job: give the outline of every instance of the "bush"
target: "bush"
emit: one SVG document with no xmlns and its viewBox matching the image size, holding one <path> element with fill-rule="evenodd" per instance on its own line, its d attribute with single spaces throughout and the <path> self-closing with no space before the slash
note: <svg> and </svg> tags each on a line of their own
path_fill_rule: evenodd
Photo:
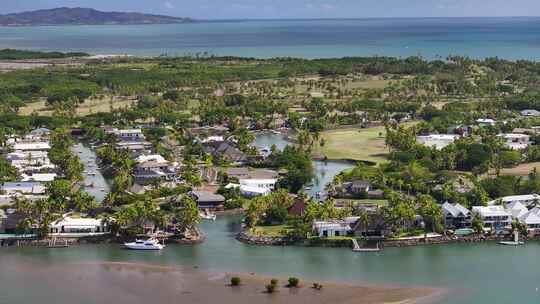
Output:
<svg viewBox="0 0 540 304">
<path fill-rule="evenodd" d="M 315 289 L 320 290 L 323 288 L 323 285 L 318 283 L 313 283 L 313 286 L 311 286 Z"/>
<path fill-rule="evenodd" d="M 278 280 L 276 279 L 271 279 L 270 284 L 276 286 L 277 286 L 278 282 Z"/>
<path fill-rule="evenodd" d="M 270 284 L 266 285 L 266 290 L 268 293 L 272 293 L 276 291 L 277 286 L 273 284 Z"/>
<path fill-rule="evenodd" d="M 241 283 L 241 279 L 238 277 L 232 277 L 230 281 L 232 287 L 233 286 L 239 286 Z"/>
<path fill-rule="evenodd" d="M 288 280 L 288 286 L 291 287 L 298 287 L 299 283 L 299 279 L 295 277 L 290 277 Z"/>
</svg>

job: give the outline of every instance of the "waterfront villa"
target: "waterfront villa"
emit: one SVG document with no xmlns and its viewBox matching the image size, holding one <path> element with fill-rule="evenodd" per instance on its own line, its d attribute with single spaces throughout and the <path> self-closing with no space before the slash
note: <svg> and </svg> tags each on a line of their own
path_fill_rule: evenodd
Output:
<svg viewBox="0 0 540 304">
<path fill-rule="evenodd" d="M 526 134 L 506 133 L 504 134 L 498 134 L 497 137 L 502 139 L 503 140 L 506 147 L 513 150 L 522 150 L 528 147 L 530 143 L 530 136 Z"/>
<path fill-rule="evenodd" d="M 472 215 L 471 211 L 466 208 L 459 203 L 453 204 L 446 202 L 441 206 L 444 217 L 444 224 L 445 228 L 450 229 L 470 228 L 472 224 Z"/>
<path fill-rule="evenodd" d="M 485 206 L 476 206 L 472 208 L 472 212 L 477 215 L 483 220 L 484 224 L 484 228 L 488 230 L 492 229 L 499 230 L 506 228 L 510 226 L 512 221 L 512 214 L 509 212 L 502 206 L 497 205 L 484 207 Z"/>
<path fill-rule="evenodd" d="M 278 179 L 242 179 L 238 182 L 240 182 L 240 192 L 245 196 L 250 197 L 262 195 L 266 195 L 270 193 L 275 189 L 275 185 Z"/>
<path fill-rule="evenodd" d="M 199 208 L 204 209 L 219 209 L 219 210 L 223 209 L 223 205 L 225 201 L 225 197 L 219 194 L 215 194 L 211 192 L 207 191 L 192 191 L 188 194 L 197 202 Z"/>
<path fill-rule="evenodd" d="M 65 215 L 63 218 L 53 222 L 50 226 L 49 232 L 54 236 L 62 236 L 77 237 L 86 236 L 101 235 L 106 234 L 110 232 L 110 228 L 103 220 L 99 219 L 92 218 L 74 217 L 76 216 Z"/>
<path fill-rule="evenodd" d="M 456 140 L 460 138 L 460 135 L 454 134 L 432 134 L 428 135 L 425 135 L 417 136 L 416 139 L 418 143 L 423 145 L 425 146 L 432 147 L 438 150 L 440 150 L 447 146 L 451 144 Z"/>
<path fill-rule="evenodd" d="M 536 207 L 532 209 L 521 215 L 519 219 L 520 222 L 526 225 L 529 232 L 530 233 L 534 235 L 540 234 L 540 208 Z"/>
<path fill-rule="evenodd" d="M 346 236 L 352 234 L 353 230 L 352 226 L 359 220 L 359 217 L 348 217 L 342 220 L 320 221 L 313 221 L 312 229 L 318 237 L 333 237 Z"/>
</svg>

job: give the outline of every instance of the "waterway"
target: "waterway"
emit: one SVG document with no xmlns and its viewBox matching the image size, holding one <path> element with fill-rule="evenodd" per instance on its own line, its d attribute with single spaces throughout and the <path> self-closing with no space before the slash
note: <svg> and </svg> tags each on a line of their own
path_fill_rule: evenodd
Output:
<svg viewBox="0 0 540 304">
<path fill-rule="evenodd" d="M 110 186 L 109 184 L 102 174 L 97 162 L 97 157 L 95 153 L 91 148 L 87 146 L 82 143 L 78 143 L 72 147 L 73 152 L 77 154 L 81 160 L 84 165 L 85 169 L 85 173 L 83 173 L 84 179 L 83 183 L 84 185 L 84 190 L 95 197 L 97 202 L 102 202 L 110 190 Z"/>
<path fill-rule="evenodd" d="M 306 193 L 313 196 L 318 192 L 323 192 L 326 185 L 332 181 L 335 176 L 343 171 L 354 167 L 354 163 L 345 161 L 322 161 L 317 160 L 313 161 L 314 173 L 313 185 L 306 190 Z M 269 148 L 273 145 L 275 145 L 277 149 L 282 150 L 290 143 L 283 134 L 269 133 L 261 133 L 257 134 L 253 145 L 258 148 Z"/>
<path fill-rule="evenodd" d="M 270 276 L 296 276 L 306 280 L 342 282 L 356 284 L 373 284 L 438 287 L 450 289 L 448 296 L 441 300 L 441 304 L 539 303 L 540 297 L 540 263 L 538 257 L 540 242 L 531 242 L 522 247 L 500 246 L 494 243 L 474 244 L 461 244 L 407 248 L 389 248 L 379 253 L 354 253 L 346 248 L 264 247 L 245 245 L 235 240 L 234 235 L 240 228 L 240 216 L 224 216 L 213 222 L 206 222 L 201 225 L 208 238 L 204 244 L 190 246 L 171 245 L 161 252 L 137 252 L 124 250 L 118 245 L 84 245 L 63 249 L 29 248 L 1 248 L 0 253 L 0 269 L 7 269 L 9 263 L 10 272 L 0 270 L 0 304 L 26 304 L 36 300 L 43 304 L 72 304 L 67 300 L 76 298 L 78 292 L 67 290 L 61 286 L 54 286 L 54 282 L 48 282 L 46 274 L 42 276 L 33 274 L 44 267 L 55 265 L 69 277 L 69 265 L 108 262 L 147 263 L 163 265 L 198 267 L 201 271 L 222 272 L 242 272 Z M 115 272 L 122 270 L 113 268 L 94 273 L 89 277 L 74 278 L 90 288 L 108 281 Z M 102 292 L 116 294 L 125 298 L 126 288 L 111 286 Z M 77 303 L 99 303 L 92 299 L 82 299 Z M 149 289 L 139 292 L 154 293 L 160 289 Z"/>
</svg>

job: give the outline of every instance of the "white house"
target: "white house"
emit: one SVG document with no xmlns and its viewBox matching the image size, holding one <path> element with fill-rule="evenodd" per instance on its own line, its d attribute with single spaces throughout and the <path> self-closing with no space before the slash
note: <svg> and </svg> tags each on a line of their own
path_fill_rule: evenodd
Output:
<svg viewBox="0 0 540 304">
<path fill-rule="evenodd" d="M 275 185 L 278 179 L 239 179 L 240 185 L 240 191 L 244 196 L 251 197 L 261 195 L 267 195 L 275 189 Z"/>
<path fill-rule="evenodd" d="M 480 206 L 476 206 L 472 208 L 472 212 L 477 215 L 483 220 L 484 224 L 484 228 L 498 230 L 503 229 L 510 226 L 512 221 L 512 217 L 511 213 L 506 210 L 503 206 L 498 205 L 496 206 L 486 206 L 488 207 Z"/>
<path fill-rule="evenodd" d="M 312 226 L 312 229 L 318 237 L 329 237 L 346 236 L 354 231 L 353 230 L 352 225 L 358 221 L 359 217 L 348 217 L 343 220 L 321 221 L 315 221 Z"/>
<path fill-rule="evenodd" d="M 511 196 L 507 196 L 500 198 L 496 200 L 490 201 L 486 204 L 491 205 L 495 205 L 499 203 L 499 202 L 508 205 L 512 203 L 518 202 L 523 204 L 528 207 L 536 201 L 540 202 L 540 195 L 533 193 L 534 194 L 519 195 Z"/>
<path fill-rule="evenodd" d="M 430 147 L 434 147 L 438 150 L 440 150 L 447 146 L 451 144 L 461 136 L 454 134 L 432 134 L 428 135 L 417 136 L 416 141 L 420 144 Z"/>
<path fill-rule="evenodd" d="M 441 206 L 444 217 L 444 224 L 446 228 L 457 229 L 463 228 L 467 228 L 471 227 L 472 223 L 472 215 L 471 211 L 466 208 L 459 203 L 453 204 L 446 202 Z"/>
<path fill-rule="evenodd" d="M 50 225 L 50 233 L 53 235 L 84 236 L 108 234 L 110 231 L 108 225 L 101 219 L 90 218 L 74 217 L 67 215 L 61 219 L 54 222 Z"/>
<path fill-rule="evenodd" d="M 536 234 L 540 233 L 540 208 L 536 207 L 527 212 L 523 214 L 519 217 L 519 221 L 527 226 L 528 231 L 534 233 L 532 234 Z"/>
<path fill-rule="evenodd" d="M 513 150 L 522 150 L 528 147 L 530 143 L 530 136 L 526 134 L 508 133 L 504 133 L 506 134 L 498 134 L 497 137 L 502 139 L 503 140 L 506 147 Z"/>
<path fill-rule="evenodd" d="M 164 157 L 158 154 L 152 154 L 148 155 L 146 154 L 142 154 L 144 155 L 140 155 L 134 160 L 138 163 L 142 163 L 150 161 L 158 162 L 167 162 Z"/>
</svg>

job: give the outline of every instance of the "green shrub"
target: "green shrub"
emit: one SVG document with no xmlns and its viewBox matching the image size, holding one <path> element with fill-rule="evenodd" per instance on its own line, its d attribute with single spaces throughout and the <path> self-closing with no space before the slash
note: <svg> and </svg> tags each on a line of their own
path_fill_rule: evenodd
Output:
<svg viewBox="0 0 540 304">
<path fill-rule="evenodd" d="M 232 287 L 233 286 L 239 286 L 241 283 L 241 279 L 238 277 L 232 277 L 230 281 Z"/>
<path fill-rule="evenodd" d="M 278 280 L 276 279 L 271 279 L 270 284 L 276 286 L 277 286 L 278 282 Z"/>
<path fill-rule="evenodd" d="M 323 288 L 323 285 L 318 283 L 313 283 L 313 286 L 311 286 L 315 289 L 320 290 Z"/>
<path fill-rule="evenodd" d="M 272 284 L 268 284 L 267 286 L 266 284 L 266 290 L 268 293 L 272 293 L 276 291 L 276 285 Z"/>
<path fill-rule="evenodd" d="M 288 286 L 291 287 L 298 287 L 299 283 L 299 279 L 295 277 L 290 277 L 288 280 Z"/>
</svg>

